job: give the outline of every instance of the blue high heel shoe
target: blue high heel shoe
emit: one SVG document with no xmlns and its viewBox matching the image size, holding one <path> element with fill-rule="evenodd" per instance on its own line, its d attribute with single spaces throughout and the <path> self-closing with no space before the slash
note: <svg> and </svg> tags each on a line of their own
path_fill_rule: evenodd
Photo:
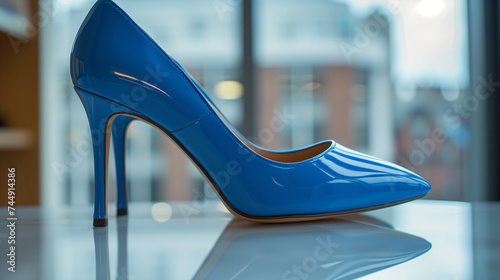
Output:
<svg viewBox="0 0 500 280">
<path fill-rule="evenodd" d="M 106 182 L 109 145 L 110 137 L 114 134 L 118 175 L 118 214 L 127 214 L 127 195 L 125 183 L 124 151 L 126 127 L 133 118 L 144 121 L 166 133 L 192 160 L 226 206 L 234 215 L 247 220 L 259 222 L 281 222 L 310 220 L 386 207 L 422 197 L 429 192 L 430 186 L 423 178 L 399 166 L 349 149 L 333 141 L 324 141 L 301 149 L 284 152 L 276 152 L 262 149 L 251 143 L 233 128 L 200 87 L 175 60 L 170 57 L 136 24 L 113 1 L 99 0 L 92 8 L 78 31 L 71 56 L 71 73 L 75 89 L 85 107 L 91 128 L 94 156 L 95 199 L 94 226 L 107 226 Z"/>
</svg>

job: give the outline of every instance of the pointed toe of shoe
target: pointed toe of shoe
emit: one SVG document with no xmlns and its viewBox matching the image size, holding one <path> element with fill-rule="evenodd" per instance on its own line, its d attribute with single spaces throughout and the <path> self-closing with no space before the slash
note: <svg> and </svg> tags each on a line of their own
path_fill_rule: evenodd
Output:
<svg viewBox="0 0 500 280">
<path fill-rule="evenodd" d="M 379 208 L 401 203 L 422 197 L 428 193 L 431 189 L 430 184 L 420 176 L 402 167 L 392 163 L 354 151 L 341 145 L 337 144 L 330 154 L 327 163 L 331 171 L 331 175 L 336 178 L 330 185 L 333 191 L 332 201 L 344 209 Z"/>
<path fill-rule="evenodd" d="M 411 172 L 400 167 L 402 172 L 406 172 L 406 175 L 392 174 L 386 174 L 380 182 L 381 186 L 384 190 L 383 192 L 385 197 L 380 200 L 387 200 L 386 204 L 387 203 L 402 201 L 407 201 L 422 197 L 426 195 L 431 189 L 430 184 L 426 180 L 419 176 Z"/>
</svg>

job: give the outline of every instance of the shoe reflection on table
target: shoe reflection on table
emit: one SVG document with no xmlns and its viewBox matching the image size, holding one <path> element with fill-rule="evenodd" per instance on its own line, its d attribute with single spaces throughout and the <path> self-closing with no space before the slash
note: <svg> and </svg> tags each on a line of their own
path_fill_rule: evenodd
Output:
<svg viewBox="0 0 500 280">
<path fill-rule="evenodd" d="M 195 275 L 193 280 L 210 279 L 284 279 L 291 280 L 314 279 L 351 279 L 361 277 L 402 263 L 424 254 L 431 248 L 431 244 L 422 238 L 394 230 L 390 225 L 368 216 L 357 214 L 341 218 L 301 223 L 275 224 L 257 224 L 234 218 L 227 226 Z M 94 233 L 96 260 L 96 279 L 110 279 L 108 243 L 108 229 L 96 227 Z M 119 217 L 117 221 L 118 225 L 118 274 L 116 279 L 127 279 L 127 235 L 128 221 L 127 217 Z"/>
<path fill-rule="evenodd" d="M 96 268 L 96 280 L 107 280 L 111 279 L 110 271 L 109 258 L 108 227 L 93 227 L 94 235 L 95 254 Z M 128 275 L 128 266 L 127 253 L 128 249 L 127 245 L 128 239 L 128 216 L 119 216 L 117 219 L 118 245 L 118 267 L 116 271 L 119 273 L 112 279 L 121 280 L 126 280 L 130 279 Z"/>
</svg>

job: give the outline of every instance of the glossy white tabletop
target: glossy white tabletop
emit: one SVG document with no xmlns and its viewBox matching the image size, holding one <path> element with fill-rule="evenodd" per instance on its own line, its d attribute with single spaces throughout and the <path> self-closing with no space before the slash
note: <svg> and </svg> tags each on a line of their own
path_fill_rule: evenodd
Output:
<svg viewBox="0 0 500 280">
<path fill-rule="evenodd" d="M 315 222 L 272 225 L 262 225 L 234 219 L 219 203 L 185 203 L 131 204 L 128 217 L 116 218 L 112 212 L 108 228 L 92 228 L 92 207 L 60 209 L 42 209 L 34 207 L 17 207 L 16 236 L 16 273 L 8 271 L 8 244 L 7 209 L 1 211 L 0 250 L 2 261 L 0 279 L 45 279 L 50 280 L 87 279 L 218 279 L 288 279 L 293 280 L 320 279 L 491 279 L 500 276 L 500 218 L 500 204 L 487 203 L 477 204 L 420 200 L 387 209 Z"/>
</svg>

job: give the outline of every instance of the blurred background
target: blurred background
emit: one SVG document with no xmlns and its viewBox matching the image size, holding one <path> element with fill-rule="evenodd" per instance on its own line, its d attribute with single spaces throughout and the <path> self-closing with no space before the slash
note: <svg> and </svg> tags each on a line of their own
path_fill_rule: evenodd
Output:
<svg viewBox="0 0 500 280">
<path fill-rule="evenodd" d="M 232 123 L 250 139 L 263 147 L 279 150 L 297 148 L 330 138 L 345 146 L 397 163 L 423 176 L 433 187 L 428 199 L 468 201 L 483 200 L 499 200 L 498 167 L 499 82 L 498 1 L 434 0 L 252 0 L 116 0 L 119 5 L 172 56 L 188 69 Z M 83 107 L 73 90 L 69 72 L 69 57 L 75 35 L 94 0 L 0 0 L 0 168 L 5 175 L 7 167 L 17 167 L 17 205 L 90 205 L 93 201 L 93 168 L 89 127 Z M 167 137 L 144 123 L 134 122 L 129 129 L 127 147 L 127 175 L 131 201 L 200 200 L 217 199 L 195 167 Z M 110 161 L 110 198 L 115 199 L 114 161 Z M 1 198 L 0 205 L 6 205 L 7 199 Z"/>
</svg>

